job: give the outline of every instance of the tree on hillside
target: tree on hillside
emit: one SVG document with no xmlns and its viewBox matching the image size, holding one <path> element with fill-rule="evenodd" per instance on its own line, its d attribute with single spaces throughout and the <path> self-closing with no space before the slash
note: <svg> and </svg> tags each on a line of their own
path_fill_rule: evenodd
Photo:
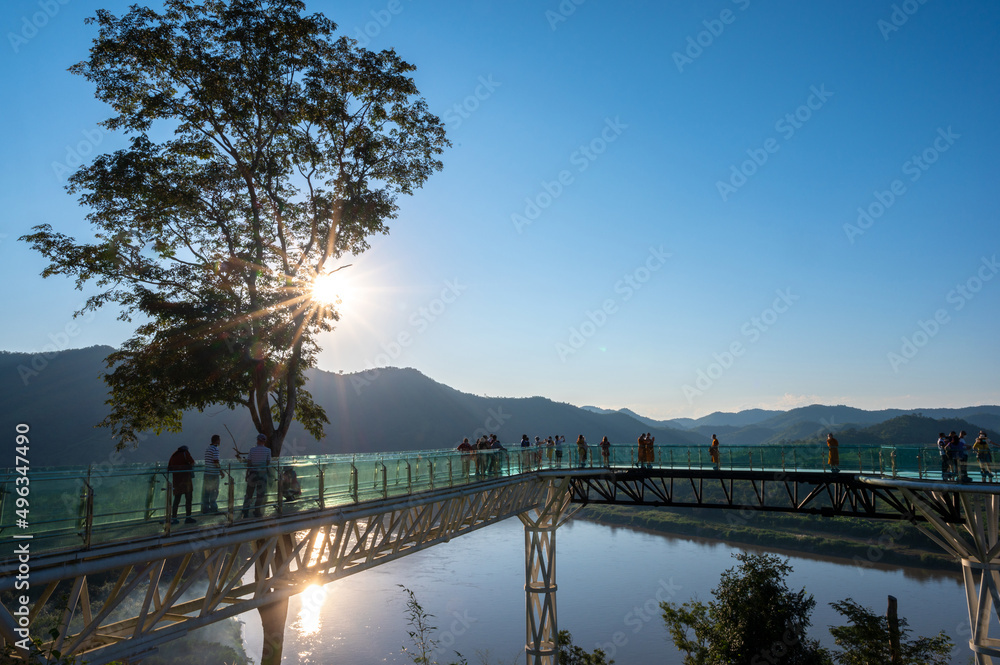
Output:
<svg viewBox="0 0 1000 665">
<path fill-rule="evenodd" d="M 842 601 L 831 603 L 832 607 L 850 621 L 850 625 L 829 628 L 836 644 L 843 650 L 834 654 L 834 660 L 841 665 L 881 665 L 892 662 L 889 637 L 890 631 L 887 617 L 877 615 L 871 610 L 849 598 Z M 905 619 L 899 618 L 900 665 L 948 665 L 954 644 L 943 630 L 935 637 L 922 637 L 912 641 L 908 637 L 910 632 Z"/>
<path fill-rule="evenodd" d="M 97 286 L 80 313 L 110 304 L 121 306 L 121 319 L 137 321 L 134 335 L 107 358 L 110 414 L 101 424 L 110 428 L 120 447 L 135 443 L 141 431 L 179 431 L 182 411 L 217 405 L 244 408 L 277 457 L 293 419 L 319 439 L 327 416 L 304 387 L 304 371 L 316 363 L 318 332 L 331 330 L 338 317 L 335 298 L 326 298 L 317 286 L 336 278 L 344 256 L 366 251 L 371 235 L 387 232 L 386 222 L 398 216 L 397 195 L 411 193 L 442 165 L 437 157 L 448 144 L 441 121 L 428 111 L 408 73 L 415 69 L 390 50 L 370 53 L 346 37 L 334 38 L 335 24 L 321 15 L 305 15 L 301 0 L 166 0 L 163 14 L 138 5 L 119 18 L 102 9 L 87 21 L 100 27 L 87 59 L 70 68 L 96 86 L 96 96 L 115 110 L 102 126 L 126 135 L 129 145 L 77 170 L 67 187 L 87 210 L 95 238 L 79 241 L 43 224 L 22 238 L 51 261 L 42 274 L 75 276 L 77 287 Z"/>
<path fill-rule="evenodd" d="M 828 653 L 806 635 L 815 601 L 805 590 L 793 591 L 786 586 L 785 579 L 791 569 L 787 562 L 772 554 L 744 553 L 733 554 L 740 564 L 723 572 L 718 587 L 712 590 L 714 600 L 704 603 L 693 601 L 678 606 L 667 601 L 660 604 L 666 626 L 676 647 L 686 653 L 684 665 L 757 665 L 761 663 L 780 663 L 784 665 L 825 665 L 831 662 Z"/>
</svg>

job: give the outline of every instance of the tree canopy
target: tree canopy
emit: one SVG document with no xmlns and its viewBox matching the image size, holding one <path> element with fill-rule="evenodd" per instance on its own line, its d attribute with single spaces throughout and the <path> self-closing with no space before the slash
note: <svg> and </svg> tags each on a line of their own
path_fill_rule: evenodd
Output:
<svg viewBox="0 0 1000 665">
<path fill-rule="evenodd" d="M 834 655 L 834 661 L 840 665 L 881 665 L 893 662 L 888 636 L 890 631 L 888 618 L 877 614 L 849 598 L 830 605 L 849 621 L 849 625 L 829 628 L 836 644 L 843 650 Z M 899 618 L 900 643 L 899 656 L 901 665 L 948 665 L 954 644 L 944 631 L 933 637 L 910 638 L 906 619 Z"/>
<path fill-rule="evenodd" d="M 744 553 L 733 554 L 740 564 L 723 572 L 718 586 L 712 590 L 713 600 L 706 603 L 694 600 L 678 605 L 668 602 L 661 602 L 662 615 L 671 640 L 678 649 L 685 653 L 684 665 L 761 665 L 765 663 L 788 665 L 830 665 L 835 662 L 841 665 L 883 665 L 891 662 L 889 618 L 879 616 L 849 598 L 830 605 L 851 622 L 845 626 L 830 627 L 830 632 L 841 651 L 831 652 L 805 636 L 816 601 L 803 590 L 791 591 L 784 581 L 792 567 L 777 555 Z M 953 643 L 943 631 L 931 638 L 909 639 L 905 618 L 899 620 L 901 665 L 947 665 Z"/>
<path fill-rule="evenodd" d="M 116 303 L 124 320 L 136 322 L 135 334 L 107 359 L 110 413 L 104 422 L 121 446 L 135 443 L 141 431 L 178 431 L 183 410 L 219 404 L 247 408 L 258 432 L 265 433 L 276 456 L 293 420 L 299 420 L 314 437 L 321 438 L 326 415 L 304 387 L 304 371 L 316 363 L 318 333 L 330 330 L 338 319 L 337 303 L 324 302 L 311 291 L 315 280 L 342 267 L 342 257 L 366 251 L 370 236 L 387 232 L 387 221 L 398 216 L 397 196 L 410 194 L 441 166 L 438 156 L 448 144 L 441 121 L 429 111 L 408 73 L 415 69 L 391 50 L 370 53 L 346 37 L 335 38 L 336 24 L 321 15 L 305 15 L 301 0 L 166 0 L 163 14 L 138 5 L 119 18 L 102 9 L 87 21 L 100 27 L 87 58 L 69 70 L 95 84 L 97 98 L 109 104 L 115 113 L 101 124 L 128 137 L 127 147 L 98 157 L 71 176 L 68 188 L 86 209 L 95 239 L 82 242 L 42 224 L 22 238 L 50 261 L 42 276 L 73 275 L 78 287 L 97 287 L 80 312 Z"/>
<path fill-rule="evenodd" d="M 785 578 L 792 568 L 777 555 L 744 553 L 734 554 L 740 565 L 724 572 L 717 587 L 712 592 L 714 599 L 706 604 L 694 600 L 679 606 L 669 602 L 660 603 L 664 620 L 676 647 L 686 652 L 685 665 L 723 664 L 728 665 L 754 665 L 771 662 L 795 665 L 830 663 L 828 653 L 806 635 L 815 600 L 803 590 L 793 591 L 786 586 Z"/>
</svg>

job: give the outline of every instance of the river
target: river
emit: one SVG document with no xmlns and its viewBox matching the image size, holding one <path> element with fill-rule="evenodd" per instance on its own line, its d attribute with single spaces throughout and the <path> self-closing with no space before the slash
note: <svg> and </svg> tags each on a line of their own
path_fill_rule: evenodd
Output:
<svg viewBox="0 0 1000 665">
<path fill-rule="evenodd" d="M 290 601 L 283 662 L 308 664 L 399 665 L 412 662 L 400 649 L 412 645 L 407 635 L 406 596 L 400 584 L 413 591 L 425 611 L 434 615 L 435 636 L 442 648 L 433 660 L 451 664 L 456 650 L 477 665 L 485 654 L 491 665 L 524 662 L 524 531 L 519 519 L 511 519 L 401 559 L 300 594 Z M 558 620 L 560 629 L 570 630 L 576 644 L 590 650 L 600 645 L 619 665 L 682 664 L 683 658 L 669 640 L 658 610 L 658 601 L 709 600 L 722 571 L 735 565 L 732 555 L 741 549 L 720 543 L 672 537 L 572 520 L 557 531 Z M 957 565 L 955 575 L 911 569 L 862 567 L 839 560 L 788 555 L 793 571 L 787 581 L 791 589 L 805 588 L 816 600 L 809 636 L 833 647 L 827 626 L 846 623 L 828 604 L 849 597 L 883 615 L 889 594 L 898 598 L 899 614 L 910 622 L 911 637 L 935 634 L 943 629 L 956 644 L 952 664 L 968 663 L 968 615 Z M 245 648 L 257 660 L 261 645 L 260 623 L 255 613 L 245 615 Z"/>
</svg>

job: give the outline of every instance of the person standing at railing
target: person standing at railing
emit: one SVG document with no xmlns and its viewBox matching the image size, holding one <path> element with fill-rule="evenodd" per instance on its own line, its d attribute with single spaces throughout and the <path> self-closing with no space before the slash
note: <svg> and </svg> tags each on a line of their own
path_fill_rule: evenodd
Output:
<svg viewBox="0 0 1000 665">
<path fill-rule="evenodd" d="M 549 445 L 554 445 L 556 467 L 560 469 L 563 456 L 563 449 L 564 437 L 555 434 L 554 439 L 554 444 Z"/>
<path fill-rule="evenodd" d="M 219 490 L 221 474 L 221 468 L 219 450 L 221 439 L 218 434 L 213 434 L 210 443 L 206 449 L 204 457 L 205 465 L 203 476 L 203 481 L 201 503 L 201 511 L 203 515 L 214 514 L 218 512 L 217 499 Z"/>
<path fill-rule="evenodd" d="M 720 444 L 715 433 L 712 436 L 712 441 L 710 447 L 710 455 L 714 470 L 719 472 L 720 466 L 720 453 L 719 448 Z"/>
<path fill-rule="evenodd" d="M 470 471 L 470 463 L 474 448 L 470 443 L 468 438 L 464 438 L 457 448 L 461 455 L 462 473 L 462 478 L 468 480 Z"/>
<path fill-rule="evenodd" d="M 610 451 L 611 445 L 609 440 L 607 436 L 604 436 L 599 444 L 600 449 L 602 458 L 602 462 L 603 466 L 610 468 Z"/>
<path fill-rule="evenodd" d="M 967 469 L 968 463 L 968 447 L 965 439 L 966 433 L 963 429 L 958 435 L 956 448 L 958 460 L 960 482 L 965 483 L 971 482 L 971 479 L 968 475 Z"/>
<path fill-rule="evenodd" d="M 492 465 L 491 469 L 492 475 L 497 476 L 502 475 L 503 467 L 507 457 L 507 450 L 501 443 L 496 435 L 492 435 L 490 447 L 492 460 Z"/>
<path fill-rule="evenodd" d="M 481 436 L 477 441 L 475 448 L 475 466 L 477 479 L 487 475 L 489 462 L 487 451 L 490 445 L 489 441 L 486 436 Z"/>
<path fill-rule="evenodd" d="M 168 472 L 173 472 L 173 500 L 171 514 L 171 524 L 178 524 L 178 511 L 182 497 L 185 499 L 186 518 L 185 523 L 192 524 L 196 522 L 192 517 L 193 474 L 194 460 L 189 451 L 187 446 L 182 445 L 172 454 L 168 462 Z"/>
<path fill-rule="evenodd" d="M 531 456 L 532 454 L 530 451 L 531 442 L 527 434 L 523 434 L 520 443 L 521 451 L 520 456 L 521 470 L 526 471 L 530 469 Z"/>
<path fill-rule="evenodd" d="M 587 455 L 587 444 L 584 435 L 580 434 L 576 442 L 578 451 L 579 465 L 580 469 L 586 467 Z"/>
<path fill-rule="evenodd" d="M 244 519 L 248 517 L 251 503 L 254 507 L 254 515 L 258 518 L 262 516 L 262 507 L 266 500 L 268 473 L 271 460 L 271 450 L 266 446 L 267 438 L 266 434 L 260 433 L 257 437 L 257 445 L 247 453 L 246 492 L 242 508 L 242 515 Z"/>
<path fill-rule="evenodd" d="M 942 432 L 940 432 L 936 444 L 940 452 L 941 458 L 942 480 L 948 480 L 952 478 L 951 461 L 949 453 L 949 438 Z"/>
<path fill-rule="evenodd" d="M 982 482 L 993 479 L 993 473 L 990 466 L 992 459 L 990 448 L 990 442 L 984 431 L 980 432 L 972 447 L 976 454 L 979 465 Z"/>
<path fill-rule="evenodd" d="M 833 473 L 837 473 L 840 471 L 839 466 L 839 443 L 832 433 L 828 433 L 828 437 L 826 443 L 828 447 L 828 465 L 830 466 Z"/>
</svg>

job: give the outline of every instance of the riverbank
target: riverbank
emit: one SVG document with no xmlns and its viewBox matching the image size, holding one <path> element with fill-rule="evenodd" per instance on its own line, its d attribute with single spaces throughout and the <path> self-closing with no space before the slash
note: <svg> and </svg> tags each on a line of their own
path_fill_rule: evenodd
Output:
<svg viewBox="0 0 1000 665">
<path fill-rule="evenodd" d="M 827 557 L 857 566 L 872 567 L 878 565 L 902 566 L 930 570 L 955 571 L 957 562 L 945 554 L 928 537 L 907 522 L 866 520 L 857 518 L 821 518 L 809 515 L 771 514 L 754 511 L 737 512 L 690 508 L 637 507 L 606 505 L 589 505 L 579 511 L 574 518 L 610 526 L 618 526 L 667 535 L 719 540 L 731 545 L 744 545 Z"/>
</svg>

